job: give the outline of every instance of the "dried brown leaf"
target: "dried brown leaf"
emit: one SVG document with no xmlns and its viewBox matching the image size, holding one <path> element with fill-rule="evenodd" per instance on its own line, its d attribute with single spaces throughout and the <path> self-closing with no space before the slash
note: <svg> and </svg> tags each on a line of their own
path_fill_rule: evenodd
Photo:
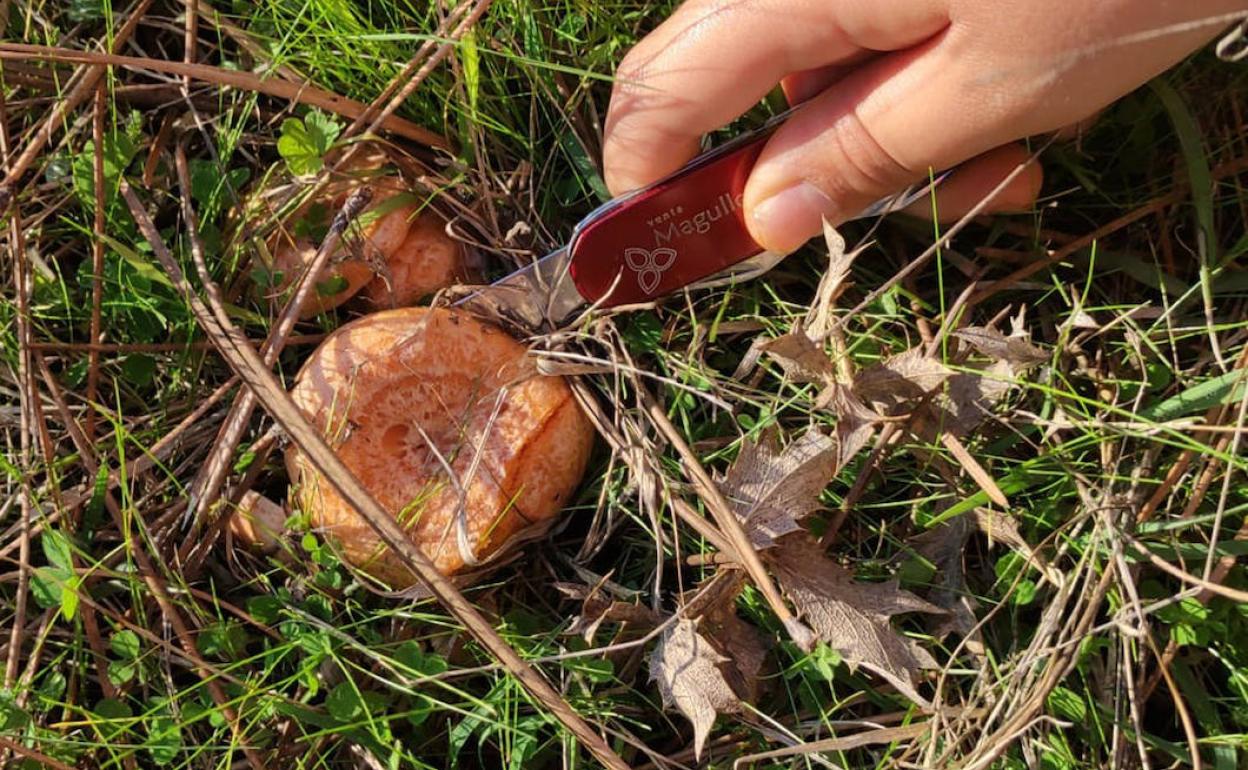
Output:
<svg viewBox="0 0 1248 770">
<path fill-rule="evenodd" d="M 722 654 L 732 662 L 720 668 L 733 691 L 744 701 L 754 701 L 758 693 L 760 678 L 766 659 L 767 647 L 763 637 L 756 627 L 745 621 L 736 613 L 736 599 L 745 584 L 744 574 L 738 570 L 722 570 L 711 579 L 708 592 L 702 595 L 707 607 L 699 620 L 698 629 L 703 636 L 711 641 Z"/>
<path fill-rule="evenodd" d="M 847 384 L 831 384 L 821 394 L 816 406 L 829 409 L 838 418 L 834 433 L 837 443 L 836 468 L 841 469 L 864 447 L 874 431 L 875 426 L 881 419 L 880 415 L 862 403 Z"/>
<path fill-rule="evenodd" d="M 978 507 L 973 511 L 974 521 L 978 528 L 988 537 L 990 545 L 995 541 L 999 541 L 1011 547 L 1030 552 L 1030 546 L 1023 537 L 1018 527 L 1017 521 L 1012 517 L 986 508 Z"/>
<path fill-rule="evenodd" d="M 1046 559 L 1031 546 L 1021 534 L 1017 521 L 1014 517 L 988 508 L 978 507 L 973 510 L 974 523 L 987 536 L 990 544 L 996 540 L 1010 547 L 1024 557 L 1030 565 L 1037 569 L 1046 580 L 1056 586 L 1061 586 L 1061 573 L 1047 563 Z"/>
<path fill-rule="evenodd" d="M 788 379 L 798 383 L 810 383 L 825 384 L 836 380 L 836 372 L 834 363 L 820 344 L 811 339 L 800 325 L 795 325 L 792 331 L 763 343 L 759 346 L 760 350 L 768 355 L 779 364 Z"/>
<path fill-rule="evenodd" d="M 1095 319 L 1092 315 L 1082 310 L 1078 310 L 1070 315 L 1066 323 L 1071 328 L 1085 330 L 1096 330 L 1102 328 L 1102 324 Z"/>
<path fill-rule="evenodd" d="M 1009 362 L 998 360 L 979 372 L 960 372 L 950 376 L 946 389 L 933 400 L 938 412 L 940 428 L 958 436 L 967 435 L 991 415 L 994 408 L 1015 386 L 1016 372 Z"/>
<path fill-rule="evenodd" d="M 942 639 L 952 631 L 969 640 L 968 648 L 977 654 L 983 649 L 975 631 L 976 619 L 974 613 L 977 604 L 967 589 L 963 562 L 965 545 L 972 531 L 971 525 L 965 516 L 958 516 L 945 523 L 912 537 L 909 542 L 916 552 L 936 566 L 938 578 L 936 586 L 931 593 L 933 603 L 950 613 L 947 617 L 939 618 L 931 628 L 934 636 Z"/>
<path fill-rule="evenodd" d="M 884 413 L 897 413 L 911 410 L 915 402 L 942 386 L 954 373 L 942 363 L 925 355 L 921 348 L 914 348 L 888 358 L 860 372 L 855 378 L 853 385 L 855 395 L 865 403 Z"/>
<path fill-rule="evenodd" d="M 1006 362 L 1021 370 L 1025 369 L 1048 360 L 1048 354 L 1031 343 L 1025 334 L 1006 335 L 996 329 L 988 327 L 965 327 L 954 332 L 954 336 L 970 345 L 983 355 L 996 360 Z"/>
<path fill-rule="evenodd" d="M 854 581 L 851 574 L 825 556 L 819 546 L 804 536 L 787 538 L 766 554 L 780 584 L 799 613 L 822 640 L 838 651 L 851 667 L 861 666 L 884 678 L 914 702 L 927 706 L 927 701 L 917 692 L 913 683 L 920 670 L 939 667 L 931 655 L 915 642 L 899 634 L 889 623 L 891 616 L 912 612 L 943 614 L 944 610 L 900 588 L 895 581 L 884 583 L 862 583 Z"/>
<path fill-rule="evenodd" d="M 663 633 L 650 658 L 650 680 L 657 682 L 665 707 L 676 707 L 693 724 L 695 756 L 699 758 L 717 714 L 738 712 L 742 703 L 727 680 L 721 667 L 730 662 L 728 658 L 720 654 L 704 636 L 698 632 L 697 623 L 684 617 Z"/>
<path fill-rule="evenodd" d="M 863 249 L 857 249 L 847 253 L 845 239 L 825 220 L 823 224 L 825 242 L 828 249 L 829 262 L 817 289 L 808 316 L 807 333 L 812 339 L 821 340 L 827 336 L 835 323 L 834 313 L 836 301 L 848 286 L 847 281 L 852 264 Z"/>
<path fill-rule="evenodd" d="M 820 297 L 826 296 L 829 302 L 834 301 L 845 288 L 845 281 L 848 276 L 853 260 L 857 257 L 857 252 L 846 252 L 846 240 L 825 218 L 821 224 L 825 242 L 829 253 L 829 265 L 820 285 Z"/>
<path fill-rule="evenodd" d="M 838 470 L 836 441 L 817 430 L 811 429 L 781 450 L 775 430 L 766 431 L 758 441 L 746 443 L 722 483 L 724 493 L 756 548 L 766 548 L 774 545 L 776 538 L 800 530 L 799 521 L 820 507 L 819 496 Z"/>
<path fill-rule="evenodd" d="M 556 583 L 555 588 L 568 597 L 582 601 L 581 611 L 563 633 L 570 635 L 580 635 L 591 645 L 600 626 L 604 623 L 623 623 L 642 631 L 648 631 L 660 625 L 664 619 L 662 615 L 647 607 L 633 602 L 614 600 L 606 593 L 593 586 L 565 583 Z"/>
</svg>

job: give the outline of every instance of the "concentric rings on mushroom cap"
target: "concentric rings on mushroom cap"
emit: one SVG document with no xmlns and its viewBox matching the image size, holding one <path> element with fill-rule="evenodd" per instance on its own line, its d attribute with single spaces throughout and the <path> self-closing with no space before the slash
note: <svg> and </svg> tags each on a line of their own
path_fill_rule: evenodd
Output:
<svg viewBox="0 0 1248 770">
<path fill-rule="evenodd" d="M 301 370 L 291 394 L 351 470 L 445 574 L 454 574 L 494 554 L 500 546 L 525 529 L 550 524 L 570 498 L 584 473 L 594 432 L 563 379 L 539 375 L 524 347 L 505 333 L 460 312 L 445 309 L 405 308 L 369 315 L 339 329 L 322 343 Z M 333 538 L 348 561 L 395 587 L 409 586 L 414 579 L 399 559 L 379 543 L 374 532 L 295 447 L 285 455 L 297 503 L 309 514 L 312 525 Z M 456 519 L 462 500 L 465 513 L 461 528 Z"/>
</svg>

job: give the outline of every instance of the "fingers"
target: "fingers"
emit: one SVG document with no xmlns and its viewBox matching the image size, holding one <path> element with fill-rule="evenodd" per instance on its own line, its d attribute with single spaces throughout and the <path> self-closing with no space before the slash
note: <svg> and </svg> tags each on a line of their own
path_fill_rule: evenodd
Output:
<svg viewBox="0 0 1248 770">
<path fill-rule="evenodd" d="M 793 106 L 804 102 L 818 95 L 829 87 L 851 70 L 853 64 L 846 62 L 840 64 L 830 65 L 787 75 L 782 79 L 781 84 L 785 97 L 789 105 Z"/>
<path fill-rule="evenodd" d="M 929 219 L 934 217 L 941 222 L 955 221 L 973 210 L 1021 165 L 1027 162 L 1032 153 L 1022 144 L 1012 143 L 991 150 L 958 166 L 952 175 L 931 196 L 918 201 L 906 209 L 907 213 Z M 1043 184 L 1043 170 L 1037 161 L 1026 167 L 987 203 L 982 213 L 1016 212 L 1028 210 L 1034 205 Z"/>
<path fill-rule="evenodd" d="M 649 183 L 677 169 L 697 152 L 700 137 L 742 115 L 787 75 L 854 59 L 865 51 L 901 50 L 932 36 L 947 26 L 946 0 L 690 0 L 627 55 L 618 70 L 605 130 L 604 163 L 608 187 L 617 194 Z"/>
<path fill-rule="evenodd" d="M 840 62 L 787 75 L 780 82 L 788 104 L 792 106 L 805 102 L 826 90 L 852 71 L 854 67 L 876 55 L 874 52 L 861 51 Z"/>
<path fill-rule="evenodd" d="M 976 63 L 964 55 L 954 30 L 906 50 L 868 61 L 815 98 L 777 130 L 762 153 L 746 187 L 744 202 L 752 237 L 772 252 L 789 253 L 820 231 L 824 217 L 835 224 L 851 217 L 878 199 L 927 176 L 930 168 L 938 171 L 1015 138 L 1009 116 L 994 106 L 986 89 L 968 89 Z"/>
</svg>

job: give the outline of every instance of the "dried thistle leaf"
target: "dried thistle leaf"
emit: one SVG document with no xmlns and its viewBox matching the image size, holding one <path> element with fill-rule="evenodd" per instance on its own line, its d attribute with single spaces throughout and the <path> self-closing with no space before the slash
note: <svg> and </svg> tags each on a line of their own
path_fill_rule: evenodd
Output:
<svg viewBox="0 0 1248 770">
<path fill-rule="evenodd" d="M 832 384 L 821 393 L 815 407 L 829 409 L 838 419 L 834 432 L 837 444 L 836 466 L 838 470 L 846 465 L 866 444 L 874 431 L 875 425 L 882 419 L 880 415 L 862 403 L 848 385 Z"/>
<path fill-rule="evenodd" d="M 939 579 L 931 594 L 933 603 L 949 612 L 948 617 L 940 618 L 930 627 L 934 636 L 943 638 L 953 631 L 968 640 L 968 649 L 977 654 L 984 650 L 975 630 L 976 620 L 974 613 L 977 604 L 967 588 L 963 563 L 965 544 L 973 529 L 966 516 L 958 516 L 945 523 L 912 537 L 909 542 L 916 552 L 935 565 Z"/>
<path fill-rule="evenodd" d="M 736 613 L 735 601 L 745 584 L 745 576 L 740 570 L 720 570 L 711 581 L 708 592 L 702 596 L 708 606 L 699 620 L 698 628 L 704 638 L 711 639 L 717 648 L 730 660 L 732 664 L 721 667 L 727 681 L 742 701 L 754 701 L 758 695 L 760 677 L 766 659 L 767 645 L 757 628 L 744 620 Z"/>
<path fill-rule="evenodd" d="M 822 229 L 825 241 L 829 254 L 829 265 L 825 278 L 820 287 L 833 301 L 843 288 L 845 280 L 848 276 L 851 264 L 856 256 L 856 252 L 846 253 L 846 240 L 825 218 L 822 222 Z"/>
<path fill-rule="evenodd" d="M 640 631 L 649 631 L 663 622 L 663 616 L 648 607 L 634 602 L 614 600 L 606 593 L 593 586 L 567 583 L 557 583 L 553 586 L 568 597 L 582 601 L 581 610 L 564 632 L 568 635 L 581 635 L 590 645 L 602 623 L 618 623 L 627 624 Z"/>
<path fill-rule="evenodd" d="M 944 610 L 898 587 L 898 583 L 860 583 L 853 580 L 850 573 L 826 557 L 818 545 L 804 536 L 787 538 L 765 554 L 775 571 L 778 582 L 800 614 L 821 639 L 838 651 L 851 667 L 861 666 L 884 678 L 914 702 L 927 706 L 927 702 L 912 685 L 920 670 L 938 668 L 938 664 L 926 650 L 891 627 L 888 619 L 895 615 L 912 612 L 943 614 Z"/>
<path fill-rule="evenodd" d="M 1048 354 L 1031 343 L 1025 334 L 1012 335 L 1008 336 L 995 329 L 988 327 L 966 327 L 954 332 L 954 336 L 968 343 L 984 356 L 1009 363 L 1021 371 L 1048 360 Z"/>
<path fill-rule="evenodd" d="M 1013 381 L 1017 378 L 1013 365 L 1006 361 L 998 360 L 978 373 L 960 372 L 950 376 L 946 389 L 932 401 L 938 411 L 940 428 L 957 436 L 967 435 L 992 414 L 994 408 L 1017 384 Z"/>
<path fill-rule="evenodd" d="M 795 325 L 791 332 L 767 341 L 758 346 L 760 350 L 768 355 L 780 365 L 787 378 L 795 382 L 824 384 L 836 381 L 836 372 L 834 363 L 820 344 L 811 339 L 800 325 Z"/>
<path fill-rule="evenodd" d="M 738 712 L 741 707 L 740 700 L 728 682 L 721 667 L 730 660 L 717 652 L 708 640 L 698 632 L 696 623 L 686 618 L 678 621 L 662 635 L 651 656 L 650 665 L 650 680 L 657 682 L 666 708 L 675 707 L 693 724 L 695 756 L 699 758 L 717 714 Z"/>
<path fill-rule="evenodd" d="M 1099 330 L 1103 325 L 1099 322 L 1089 313 L 1080 309 L 1072 313 L 1067 320 L 1065 324 L 1074 329 L 1087 330 Z"/>
<path fill-rule="evenodd" d="M 828 248 L 829 263 L 819 283 L 811 309 L 808 314 L 807 333 L 812 339 L 819 340 L 824 339 L 830 332 L 835 322 L 834 310 L 836 301 L 848 286 L 847 281 L 850 269 L 855 259 L 863 251 L 862 247 L 847 253 L 845 239 L 825 220 L 823 224 L 825 242 Z"/>
<path fill-rule="evenodd" d="M 777 538 L 798 531 L 800 520 L 820 508 L 819 496 L 838 471 L 838 448 L 834 439 L 813 428 L 784 448 L 780 448 L 776 431 L 766 431 L 757 442 L 747 442 L 728 471 L 722 485 L 725 494 L 755 547 L 760 549 L 773 546 Z"/>
<path fill-rule="evenodd" d="M 870 404 L 882 412 L 908 411 L 913 408 L 914 402 L 941 387 L 954 373 L 942 363 L 925 355 L 921 348 L 914 348 L 888 358 L 860 372 L 855 378 L 853 385 L 855 395 L 865 403 Z"/>
</svg>

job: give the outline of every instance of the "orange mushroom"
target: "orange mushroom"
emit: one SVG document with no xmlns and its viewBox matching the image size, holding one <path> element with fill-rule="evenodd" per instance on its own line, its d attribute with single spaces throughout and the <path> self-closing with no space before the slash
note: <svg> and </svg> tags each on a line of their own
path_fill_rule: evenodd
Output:
<svg viewBox="0 0 1248 770">
<path fill-rule="evenodd" d="M 314 284 L 314 290 L 302 308 L 301 317 L 306 319 L 339 306 L 366 288 L 367 304 L 374 308 L 405 306 L 454 283 L 477 280 L 478 276 L 469 251 L 446 232 L 446 223 L 426 205 L 428 201 L 412 185 L 408 177 L 422 173 L 418 166 L 385 146 L 369 143 L 336 169 L 330 182 L 313 198 L 282 217 L 282 223 L 266 238 L 268 279 L 262 289 L 270 299 L 281 301 L 314 261 L 319 244 L 350 194 L 365 184 L 372 188 L 372 201 L 352 221 Z M 262 189 L 248 201 L 244 219 L 265 228 L 281 213 L 277 201 L 286 198 L 284 189 Z"/>
<path fill-rule="evenodd" d="M 356 294 L 375 277 L 378 271 L 403 244 L 407 237 L 418 203 L 415 196 L 404 191 L 401 181 L 395 177 L 386 177 L 369 182 L 373 187 L 373 200 L 343 234 L 340 244 L 317 280 L 316 290 L 302 307 L 301 317 L 308 318 L 336 307 Z M 310 266 L 317 252 L 317 243 L 307 232 L 328 228 L 329 221 L 341 208 L 347 197 L 358 185 L 339 182 L 332 185 L 325 196 L 301 207 L 292 218 L 292 226 L 277 231 L 270 245 L 273 261 L 272 269 L 279 277 L 276 283 L 280 293 L 290 288 Z"/>
<path fill-rule="evenodd" d="M 342 327 L 319 346 L 299 374 L 291 395 L 350 469 L 444 574 L 453 575 L 497 555 L 511 541 L 551 525 L 581 480 L 593 442 L 593 430 L 564 379 L 540 375 L 524 347 L 510 336 L 464 313 L 449 309 L 405 308 L 371 314 Z M 414 578 L 398 557 L 380 544 L 373 530 L 294 446 L 285 454 L 295 499 L 316 529 L 333 538 L 347 561 L 396 588 L 409 586 Z"/>
<path fill-rule="evenodd" d="M 235 539 L 244 545 L 264 553 L 271 553 L 276 550 L 285 527 L 286 513 L 282 506 L 253 491 L 248 491 L 243 496 L 236 510 L 232 512 L 227 523 L 228 528 Z"/>
<path fill-rule="evenodd" d="M 418 214 L 411 221 L 405 240 L 388 258 L 385 265 L 364 288 L 363 295 L 368 304 L 376 308 L 393 308 L 413 305 L 424 296 L 456 283 L 474 278 L 473 270 L 468 266 L 464 246 L 446 233 L 446 222 L 436 214 L 427 210 Z"/>
</svg>

